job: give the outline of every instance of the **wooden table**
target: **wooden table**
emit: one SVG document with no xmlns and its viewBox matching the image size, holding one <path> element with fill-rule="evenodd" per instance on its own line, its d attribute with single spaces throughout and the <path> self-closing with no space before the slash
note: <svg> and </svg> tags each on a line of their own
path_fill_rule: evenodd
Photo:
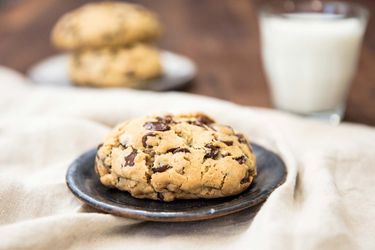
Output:
<svg viewBox="0 0 375 250">
<path fill-rule="evenodd" d="M 256 15 L 256 9 L 261 0 L 141 0 L 131 2 L 138 2 L 156 11 L 160 16 L 166 31 L 159 43 L 161 47 L 189 56 L 196 62 L 199 68 L 199 74 L 192 86 L 185 90 L 189 92 L 212 96 L 242 104 L 264 107 L 271 107 L 269 93 L 261 65 L 259 45 L 258 25 Z M 86 2 L 82 0 L 11 0 L 10 4 L 0 9 L 0 65 L 8 66 L 24 72 L 34 63 L 43 58 L 58 52 L 49 43 L 49 33 L 56 20 L 64 13 Z M 361 0 L 356 1 L 368 7 L 373 17 L 369 24 L 365 38 L 358 71 L 349 96 L 345 120 L 353 122 L 375 125 L 375 0 Z"/>
</svg>

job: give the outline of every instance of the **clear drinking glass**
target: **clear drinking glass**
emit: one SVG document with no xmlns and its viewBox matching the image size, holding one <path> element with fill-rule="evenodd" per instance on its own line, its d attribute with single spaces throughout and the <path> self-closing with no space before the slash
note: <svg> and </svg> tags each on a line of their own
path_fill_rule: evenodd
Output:
<svg viewBox="0 0 375 250">
<path fill-rule="evenodd" d="M 334 2 L 324 2 L 316 0 L 306 0 L 292 1 L 281 0 L 272 2 L 266 2 L 261 8 L 259 14 L 263 66 L 269 83 L 274 106 L 279 109 L 307 116 L 317 117 L 337 123 L 341 121 L 345 108 L 345 104 L 350 84 L 356 71 L 359 54 L 368 17 L 368 11 L 363 7 L 354 3 Z"/>
</svg>

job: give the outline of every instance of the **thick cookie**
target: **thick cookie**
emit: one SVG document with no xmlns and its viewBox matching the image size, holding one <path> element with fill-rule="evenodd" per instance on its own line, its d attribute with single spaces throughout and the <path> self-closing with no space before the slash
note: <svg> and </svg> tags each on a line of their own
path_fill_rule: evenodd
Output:
<svg viewBox="0 0 375 250">
<path fill-rule="evenodd" d="M 62 49 L 73 50 L 80 48 L 127 45 L 137 42 L 142 42 L 151 40 L 159 36 L 161 32 L 161 26 L 154 14 L 138 5 L 130 4 L 119 2 L 102 2 L 87 4 L 62 16 L 55 26 L 52 32 L 51 39 L 55 46 Z"/>
<path fill-rule="evenodd" d="M 231 127 L 219 124 L 206 115 L 200 113 L 188 114 L 143 117 L 127 121 L 117 126 L 99 147 L 96 160 L 96 170 L 100 177 L 100 181 L 105 185 L 127 191 L 134 197 L 168 201 L 179 199 L 212 198 L 228 196 L 237 194 L 248 188 L 256 174 L 255 157 L 248 142 L 242 134 L 237 134 Z"/>
<path fill-rule="evenodd" d="M 146 80 L 158 77 L 162 74 L 162 69 L 160 59 L 160 55 L 157 49 L 150 46 L 139 44 L 125 49 L 124 47 L 77 51 L 72 54 L 69 70 L 71 79 L 75 84 L 80 85 L 103 87 L 139 87 L 144 84 Z"/>
</svg>

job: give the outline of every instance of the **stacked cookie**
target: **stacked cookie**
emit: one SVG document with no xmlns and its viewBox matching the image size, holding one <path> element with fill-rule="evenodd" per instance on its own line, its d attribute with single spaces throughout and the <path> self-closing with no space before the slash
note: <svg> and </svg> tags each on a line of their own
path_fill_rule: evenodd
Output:
<svg viewBox="0 0 375 250">
<path fill-rule="evenodd" d="M 72 51 L 69 71 L 71 79 L 76 85 L 85 85 L 101 87 L 139 87 L 144 84 L 147 80 L 158 77 L 162 74 L 162 69 L 158 50 L 149 43 L 160 35 L 161 31 L 161 26 L 155 15 L 141 6 L 119 2 L 102 2 L 88 4 L 66 14 L 59 19 L 52 32 L 52 42 L 58 48 L 65 50 Z"/>
</svg>

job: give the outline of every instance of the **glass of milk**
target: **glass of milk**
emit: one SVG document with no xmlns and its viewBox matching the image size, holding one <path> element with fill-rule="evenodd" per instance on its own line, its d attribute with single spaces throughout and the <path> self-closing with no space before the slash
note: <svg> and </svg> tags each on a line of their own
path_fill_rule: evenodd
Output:
<svg viewBox="0 0 375 250">
<path fill-rule="evenodd" d="M 335 123 L 339 123 L 344 113 L 346 99 L 351 82 L 356 71 L 359 54 L 368 17 L 368 10 L 356 4 L 340 2 L 323 2 L 316 0 L 308 0 L 290 1 L 280 0 L 263 5 L 259 14 L 263 65 L 270 87 L 273 102 L 276 108 L 303 115 L 322 118 Z"/>
</svg>

